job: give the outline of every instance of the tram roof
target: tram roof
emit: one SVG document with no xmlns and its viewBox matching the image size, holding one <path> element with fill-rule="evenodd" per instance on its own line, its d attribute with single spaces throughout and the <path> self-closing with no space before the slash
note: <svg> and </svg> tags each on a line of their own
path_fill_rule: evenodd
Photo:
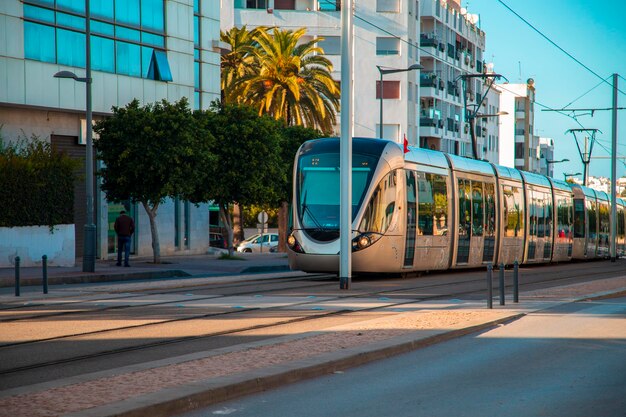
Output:
<svg viewBox="0 0 626 417">
<path fill-rule="evenodd" d="M 551 184 L 547 177 L 544 176 L 539 174 L 523 171 L 522 170 L 522 175 L 526 183 L 534 185 L 545 186 L 551 188 Z"/>
<path fill-rule="evenodd" d="M 488 162 L 462 157 L 456 155 L 448 154 L 453 169 L 482 174 L 487 175 L 494 175 L 494 170 L 492 164 Z"/>
<path fill-rule="evenodd" d="M 572 193 L 572 188 L 570 184 L 568 182 L 556 179 L 552 179 L 553 185 L 554 188 Z"/>
<path fill-rule="evenodd" d="M 596 194 L 595 190 L 586 186 L 580 186 L 580 187 L 583 191 L 584 195 L 587 197 L 596 198 Z"/>
<path fill-rule="evenodd" d="M 597 198 L 601 200 L 608 201 L 609 201 L 609 197 L 607 193 L 603 191 L 601 191 L 595 190 Z"/>
<path fill-rule="evenodd" d="M 494 165 L 495 168 L 498 176 L 500 178 L 510 179 L 522 181 L 522 177 L 520 171 L 514 168 L 498 165 Z"/>
<path fill-rule="evenodd" d="M 419 164 L 432 166 L 445 169 L 449 168 L 447 160 L 444 153 L 437 151 L 421 148 L 417 148 L 409 147 L 410 152 L 405 155 L 405 161 L 415 162 Z"/>
</svg>

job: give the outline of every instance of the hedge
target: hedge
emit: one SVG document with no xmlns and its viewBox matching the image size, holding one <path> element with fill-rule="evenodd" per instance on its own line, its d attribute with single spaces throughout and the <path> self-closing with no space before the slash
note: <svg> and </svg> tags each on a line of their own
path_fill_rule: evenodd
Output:
<svg viewBox="0 0 626 417">
<path fill-rule="evenodd" d="M 33 138 L 28 143 L 24 140 L 4 145 L 0 137 L 0 227 L 33 226 L 47 226 L 52 227 L 58 224 L 74 224 L 74 183 L 76 179 L 75 170 L 79 163 L 66 155 L 53 152 L 50 144 Z"/>
</svg>

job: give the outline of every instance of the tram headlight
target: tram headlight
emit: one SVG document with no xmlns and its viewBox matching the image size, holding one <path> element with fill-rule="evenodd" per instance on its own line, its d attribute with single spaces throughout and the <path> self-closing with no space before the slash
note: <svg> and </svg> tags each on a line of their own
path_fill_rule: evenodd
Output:
<svg viewBox="0 0 626 417">
<path fill-rule="evenodd" d="M 291 234 L 287 239 L 287 244 L 290 249 L 297 253 L 305 253 L 301 246 L 293 234 Z"/>
<path fill-rule="evenodd" d="M 377 233 L 363 233 L 353 239 L 352 243 L 353 251 L 357 251 L 362 250 L 370 246 L 378 240 L 382 235 Z"/>
</svg>

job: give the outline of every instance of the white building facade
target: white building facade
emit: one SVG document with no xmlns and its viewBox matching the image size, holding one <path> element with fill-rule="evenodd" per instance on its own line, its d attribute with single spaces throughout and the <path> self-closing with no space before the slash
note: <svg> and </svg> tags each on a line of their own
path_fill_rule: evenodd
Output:
<svg viewBox="0 0 626 417">
<path fill-rule="evenodd" d="M 193 108 L 207 108 L 211 101 L 220 97 L 219 2 L 208 0 L 109 0 L 90 3 L 90 27 L 92 80 L 92 104 L 94 121 L 111 113 L 112 106 L 124 106 L 135 98 L 143 105 L 164 99 L 173 102 L 187 96 Z M 53 148 L 82 160 L 86 154 L 84 145 L 86 94 L 85 83 L 52 77 L 59 71 L 68 70 L 83 78 L 85 71 L 86 10 L 84 1 L 52 0 L 2 0 L 0 4 L 0 115 L 1 135 L 6 140 L 35 135 L 52 144 Z M 179 253 L 205 253 L 208 247 L 208 210 L 206 205 L 197 207 L 184 202 L 169 201 L 159 209 L 157 218 L 163 255 Z M 96 189 L 97 258 L 106 258 L 115 251 L 115 237 L 111 223 L 124 206 L 108 204 L 103 194 Z M 135 206 L 127 204 L 125 208 L 136 217 L 137 231 L 133 244 L 133 252 L 140 255 L 152 255 L 150 230 L 147 215 Z M 86 218 L 85 185 L 82 181 L 75 189 L 76 257 L 83 256 L 83 227 Z"/>
<path fill-rule="evenodd" d="M 539 137 L 534 135 L 534 109 L 535 93 L 534 80 L 530 79 L 526 84 L 497 84 L 496 88 L 500 91 L 500 110 L 508 113 L 508 115 L 500 117 L 500 143 L 499 164 L 527 171 L 540 173 L 541 150 L 539 144 Z"/>
</svg>

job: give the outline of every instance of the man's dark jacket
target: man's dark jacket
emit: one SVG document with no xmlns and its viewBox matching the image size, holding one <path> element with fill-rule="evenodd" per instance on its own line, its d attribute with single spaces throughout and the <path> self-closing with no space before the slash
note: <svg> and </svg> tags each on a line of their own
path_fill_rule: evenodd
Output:
<svg viewBox="0 0 626 417">
<path fill-rule="evenodd" d="M 134 220 L 126 214 L 121 214 L 116 220 L 114 226 L 115 231 L 119 237 L 127 237 L 131 236 L 134 232 L 135 228 Z"/>
</svg>

